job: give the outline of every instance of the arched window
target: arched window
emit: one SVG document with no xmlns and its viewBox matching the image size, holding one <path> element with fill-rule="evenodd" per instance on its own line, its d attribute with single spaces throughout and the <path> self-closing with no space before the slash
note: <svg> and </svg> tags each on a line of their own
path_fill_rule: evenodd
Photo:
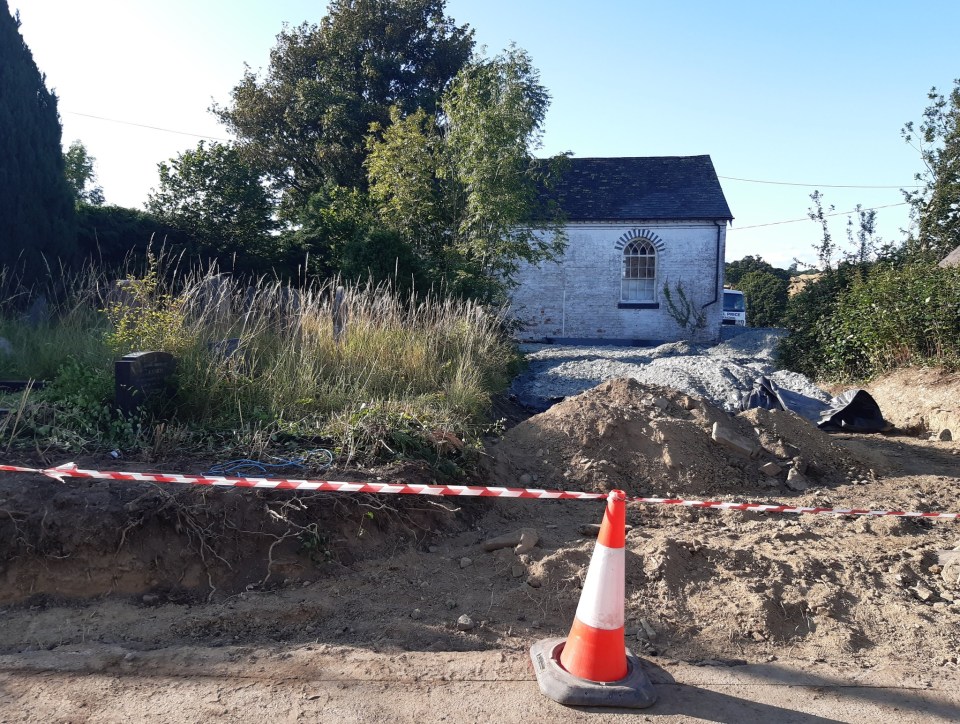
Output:
<svg viewBox="0 0 960 724">
<path fill-rule="evenodd" d="M 621 299 L 625 302 L 654 302 L 655 295 L 656 250 L 652 243 L 645 239 L 634 239 L 625 245 L 623 252 L 623 269 L 621 293 Z"/>
</svg>

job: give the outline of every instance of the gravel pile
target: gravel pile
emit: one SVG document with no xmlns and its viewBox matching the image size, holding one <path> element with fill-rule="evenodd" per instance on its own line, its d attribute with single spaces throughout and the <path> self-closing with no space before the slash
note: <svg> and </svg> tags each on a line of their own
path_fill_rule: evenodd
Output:
<svg viewBox="0 0 960 724">
<path fill-rule="evenodd" d="M 701 397 L 729 412 L 739 411 L 742 394 L 751 390 L 759 377 L 766 376 L 782 387 L 825 401 L 831 398 L 802 375 L 787 371 L 775 371 L 773 357 L 775 346 L 786 331 L 773 329 L 754 329 L 714 346 L 694 345 L 683 342 L 674 342 L 650 348 L 602 346 L 581 346 L 526 344 L 520 346 L 529 363 L 528 369 L 513 382 L 511 393 L 519 403 L 533 410 L 542 411 L 564 398 L 578 394 L 610 378 L 629 377 L 644 383 L 675 389 Z"/>
</svg>

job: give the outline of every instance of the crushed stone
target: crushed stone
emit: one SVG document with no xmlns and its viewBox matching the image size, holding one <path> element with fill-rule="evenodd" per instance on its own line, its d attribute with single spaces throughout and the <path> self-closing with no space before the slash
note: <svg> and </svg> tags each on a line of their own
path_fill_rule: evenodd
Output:
<svg viewBox="0 0 960 724">
<path fill-rule="evenodd" d="M 528 369 L 514 381 L 510 393 L 519 403 L 535 411 L 542 411 L 561 400 L 578 394 L 612 378 L 632 378 L 642 383 L 676 390 L 700 397 L 729 412 L 739 411 L 742 396 L 753 389 L 755 382 L 764 375 L 782 387 L 825 402 L 831 397 L 805 376 L 793 372 L 776 370 L 774 357 L 777 343 L 787 333 L 783 329 L 754 329 L 714 346 L 674 342 L 651 348 L 631 347 L 526 344 L 519 347 L 528 360 Z"/>
</svg>

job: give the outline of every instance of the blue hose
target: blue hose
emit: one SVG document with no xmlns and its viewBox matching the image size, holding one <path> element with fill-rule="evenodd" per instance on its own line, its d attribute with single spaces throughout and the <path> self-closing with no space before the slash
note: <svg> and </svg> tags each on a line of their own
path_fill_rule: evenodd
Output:
<svg viewBox="0 0 960 724">
<path fill-rule="evenodd" d="M 291 468 L 304 468 L 308 462 L 321 470 L 329 468 L 332 464 L 334 457 L 331 451 L 321 448 L 307 451 L 302 457 L 287 459 L 271 456 L 270 459 L 276 462 L 266 462 L 249 459 L 236 459 L 214 465 L 202 475 L 241 477 L 255 474 L 259 477 L 271 477 L 273 472 Z"/>
</svg>

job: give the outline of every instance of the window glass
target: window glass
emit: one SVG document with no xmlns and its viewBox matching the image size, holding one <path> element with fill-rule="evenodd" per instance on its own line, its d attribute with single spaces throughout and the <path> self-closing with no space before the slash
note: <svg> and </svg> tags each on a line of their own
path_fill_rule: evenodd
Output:
<svg viewBox="0 0 960 724">
<path fill-rule="evenodd" d="M 623 256 L 623 272 L 621 292 L 621 301 L 634 302 L 653 302 L 655 298 L 656 254 L 655 248 L 648 240 L 638 239 L 630 242 L 624 247 Z"/>
</svg>

